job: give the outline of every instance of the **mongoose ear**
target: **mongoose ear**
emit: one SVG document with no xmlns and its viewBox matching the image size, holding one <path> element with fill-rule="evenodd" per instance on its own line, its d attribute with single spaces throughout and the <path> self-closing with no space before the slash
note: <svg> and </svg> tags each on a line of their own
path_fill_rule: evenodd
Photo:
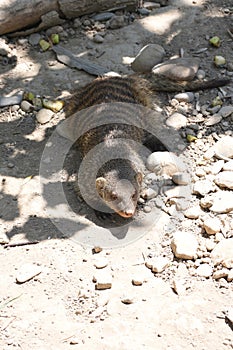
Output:
<svg viewBox="0 0 233 350">
<path fill-rule="evenodd" d="M 141 172 L 138 172 L 135 176 L 135 178 L 138 184 L 141 185 L 142 183 L 143 176 Z"/>
<path fill-rule="evenodd" d="M 105 178 L 101 177 L 100 177 L 96 179 L 96 188 L 98 192 L 104 189 L 106 185 L 107 181 Z"/>
</svg>

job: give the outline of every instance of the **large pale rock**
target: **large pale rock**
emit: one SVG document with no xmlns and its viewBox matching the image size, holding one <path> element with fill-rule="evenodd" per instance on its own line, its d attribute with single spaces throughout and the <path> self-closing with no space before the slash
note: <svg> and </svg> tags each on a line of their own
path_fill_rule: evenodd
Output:
<svg viewBox="0 0 233 350">
<path fill-rule="evenodd" d="M 175 111 L 166 121 L 166 125 L 175 129 L 178 130 L 187 125 L 187 119 L 183 114 L 176 112 Z"/>
<path fill-rule="evenodd" d="M 231 136 L 223 136 L 214 146 L 214 150 L 217 157 L 224 159 L 224 157 L 229 158 L 233 158 L 233 137 Z"/>
<path fill-rule="evenodd" d="M 205 277 L 207 278 L 211 276 L 213 272 L 213 268 L 209 264 L 203 263 L 205 264 L 202 264 L 197 268 L 196 273 L 200 276 Z"/>
<path fill-rule="evenodd" d="M 214 218 L 209 218 L 204 221 L 203 226 L 207 234 L 211 235 L 221 231 L 221 221 L 216 217 Z"/>
<path fill-rule="evenodd" d="M 230 239 L 224 239 L 222 240 L 216 245 L 211 254 L 211 258 L 215 266 L 221 264 L 225 267 L 229 268 L 233 268 L 233 238 L 228 238 Z"/>
<path fill-rule="evenodd" d="M 215 191 L 216 187 L 213 183 L 213 182 L 207 179 L 203 179 L 205 180 L 199 180 L 194 184 L 193 191 L 194 194 L 198 194 L 202 196 L 204 196 L 209 193 Z"/>
<path fill-rule="evenodd" d="M 179 58 L 175 59 L 171 59 L 164 62 L 155 66 L 152 71 L 154 74 L 158 75 L 162 75 L 170 79 L 175 80 L 192 80 L 195 76 L 198 70 L 199 65 L 200 61 L 198 58 Z"/>
<path fill-rule="evenodd" d="M 233 211 L 233 192 L 223 191 L 217 191 L 219 192 L 209 195 L 208 195 L 201 199 L 200 203 L 201 207 L 205 208 L 209 208 L 212 212 L 219 213 L 227 213 Z"/>
<path fill-rule="evenodd" d="M 153 152 L 148 158 L 146 164 L 147 168 L 151 171 L 158 175 L 166 175 L 171 176 L 177 172 L 181 172 L 185 170 L 185 166 L 181 159 L 174 154 L 170 152 Z"/>
<path fill-rule="evenodd" d="M 188 232 L 187 232 L 178 231 L 174 233 L 173 238 L 171 243 L 171 247 L 174 254 L 177 258 L 187 259 L 191 259 L 196 258 L 197 254 L 198 242 L 195 236 L 192 234 Z"/>
<path fill-rule="evenodd" d="M 214 180 L 215 183 L 219 186 L 224 188 L 233 189 L 233 175 L 232 171 L 224 171 L 220 173 L 219 173 Z"/>
<path fill-rule="evenodd" d="M 131 68 L 136 72 L 151 72 L 152 68 L 157 64 L 161 62 L 165 54 L 165 52 L 162 46 L 155 44 L 149 44 L 144 47 L 143 47 L 135 58 L 131 65 Z"/>
</svg>

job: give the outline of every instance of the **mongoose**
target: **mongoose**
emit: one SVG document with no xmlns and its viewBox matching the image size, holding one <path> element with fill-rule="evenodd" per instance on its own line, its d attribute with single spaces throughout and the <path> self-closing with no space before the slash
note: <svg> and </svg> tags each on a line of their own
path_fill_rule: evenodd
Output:
<svg viewBox="0 0 233 350">
<path fill-rule="evenodd" d="M 76 92 L 68 101 L 65 108 L 65 113 L 66 117 L 74 115 L 69 126 L 70 129 L 73 134 L 82 122 L 86 125 L 96 117 L 94 106 L 101 106 L 105 112 L 104 106 L 109 106 L 106 116 L 105 123 L 90 129 L 80 135 L 77 141 L 77 145 L 84 159 L 93 148 L 100 144 L 102 145 L 101 156 L 107 153 L 112 154 L 123 144 L 122 139 L 125 139 L 124 149 L 126 156 L 113 157 L 102 164 L 98 156 L 92 158 L 84 172 L 85 183 L 94 171 L 94 169 L 99 162 L 98 170 L 94 176 L 95 183 L 90 192 L 90 186 L 87 184 L 86 189 L 88 193 L 87 198 L 91 197 L 96 190 L 99 202 L 104 202 L 104 204 L 114 212 L 125 218 L 131 218 L 135 213 L 138 199 L 139 199 L 143 175 L 141 156 L 130 141 L 134 141 L 143 144 L 147 134 L 143 129 L 128 122 L 124 122 L 125 117 L 127 121 L 127 114 L 130 107 L 138 105 L 152 109 L 152 95 L 153 91 L 191 91 L 212 88 L 222 86 L 229 83 L 229 79 L 215 79 L 208 81 L 193 81 L 175 82 L 163 77 L 157 78 L 151 74 L 149 75 L 132 75 L 124 77 L 119 76 L 98 78 Z M 88 106 L 92 108 L 86 121 L 81 120 L 84 114 L 78 114 L 75 117 L 75 112 L 88 110 Z M 123 103 L 123 107 L 117 109 L 118 103 Z M 153 148 L 161 147 L 160 142 Z M 115 122 L 118 117 L 120 122 Z M 132 122 L 132 112 L 130 117 Z M 128 108 L 124 108 L 125 104 Z"/>
</svg>

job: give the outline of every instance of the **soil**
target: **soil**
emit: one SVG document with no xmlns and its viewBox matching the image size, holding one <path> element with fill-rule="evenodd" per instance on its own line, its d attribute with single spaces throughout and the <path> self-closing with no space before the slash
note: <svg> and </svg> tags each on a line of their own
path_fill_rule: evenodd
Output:
<svg viewBox="0 0 233 350">
<path fill-rule="evenodd" d="M 173 258 L 171 250 L 166 242 L 172 229 L 169 215 L 159 210 L 146 214 L 142 213 L 135 225 L 103 228 L 91 210 L 79 200 L 73 190 L 72 182 L 76 167 L 74 160 L 76 152 L 73 148 L 69 152 L 63 169 L 58 169 L 56 174 L 44 175 L 44 164 L 50 164 L 50 158 L 42 157 L 45 146 L 51 139 L 54 130 L 60 119 L 59 114 L 43 125 L 37 123 L 34 112 L 26 113 L 12 107 L 0 108 L 0 142 L 1 154 L 0 175 L 1 183 L 0 206 L 0 232 L 8 244 L 0 246 L 0 287 L 0 349 L 44 350 L 87 349 L 114 349 L 204 350 L 209 349 L 224 350 L 233 349 L 232 325 L 224 315 L 232 304 L 233 294 L 232 282 L 220 283 L 212 279 L 190 275 L 186 276 L 188 285 L 184 294 L 178 295 L 174 291 L 172 283 L 175 272 L 184 263 Z M 231 1 L 217 0 L 213 2 L 173 0 L 166 6 L 155 10 L 147 17 L 138 18 L 130 25 L 114 30 L 108 29 L 101 44 L 92 42 L 91 31 L 73 30 L 60 44 L 75 54 L 92 61 L 120 74 L 132 73 L 129 62 L 147 43 L 156 43 L 164 47 L 167 58 L 178 55 L 182 49 L 185 57 L 201 57 L 201 67 L 206 73 L 207 78 L 233 74 L 232 39 L 227 30 L 232 30 L 232 16 L 233 10 Z M 74 89 L 91 81 L 93 77 L 82 71 L 72 69 L 58 62 L 52 50 L 41 52 L 38 46 L 32 47 L 26 38 L 9 39 L 8 44 L 18 59 L 16 63 L 1 66 L 1 95 L 13 95 L 20 91 L 30 91 L 41 96 L 52 98 L 67 96 Z M 99 272 L 94 261 L 106 258 L 108 267 L 101 269 L 106 272 L 106 281 L 113 274 L 112 289 L 96 290 L 93 276 Z M 145 257 L 158 255 L 167 257 L 173 261 L 171 268 L 161 273 L 153 274 L 145 265 Z M 24 283 L 17 283 L 16 278 L 21 267 L 25 262 L 40 266 L 43 272 Z M 214 89 L 200 93 L 200 105 L 208 104 L 217 94 L 218 90 Z M 216 54 L 225 56 L 228 68 L 216 68 L 213 63 L 213 58 Z M 217 48 L 209 46 L 209 38 L 216 35 L 221 38 L 221 46 Z M 61 143 L 54 151 L 54 157 L 67 146 L 64 140 L 59 139 Z M 164 109 L 172 97 L 162 94 L 161 99 Z M 201 237 L 201 230 L 191 224 L 189 230 Z M 63 27 L 68 34 L 73 26 L 73 22 L 67 22 Z M 137 287 L 131 283 L 137 275 L 143 284 Z M 105 248 L 96 255 L 91 248 L 98 245 Z M 61 192 L 65 194 L 68 205 L 63 205 Z M 33 244 L 19 245 L 23 242 Z"/>
</svg>

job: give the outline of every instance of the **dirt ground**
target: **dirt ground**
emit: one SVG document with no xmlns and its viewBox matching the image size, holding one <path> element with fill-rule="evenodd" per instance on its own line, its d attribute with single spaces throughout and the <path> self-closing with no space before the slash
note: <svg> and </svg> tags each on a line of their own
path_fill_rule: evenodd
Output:
<svg viewBox="0 0 233 350">
<path fill-rule="evenodd" d="M 35 244 L 12 247 L 0 246 L 0 348 L 6 350 L 14 349 L 29 350 L 97 349 L 126 350 L 137 349 L 184 350 L 224 350 L 233 349 L 232 324 L 225 319 L 224 312 L 232 306 L 233 294 L 232 282 L 221 284 L 211 278 L 186 275 L 188 286 L 184 294 L 177 295 L 172 288 L 172 279 L 178 266 L 185 267 L 182 261 L 173 261 L 173 269 L 154 275 L 145 265 L 145 256 L 159 255 L 171 258 L 172 254 L 166 244 L 170 230 L 170 216 L 163 212 L 153 212 L 143 216 L 140 226 L 133 227 L 127 234 L 127 229 L 115 228 L 111 229 L 99 227 L 88 219 L 89 209 L 85 206 L 81 206 L 70 184 L 75 167 L 72 150 L 66 161 L 70 168 L 68 175 L 64 169 L 42 186 L 41 182 L 41 160 L 44 148 L 59 120 L 59 115 L 42 125 L 37 122 L 34 113 L 24 113 L 20 110 L 5 107 L 0 109 L 0 147 L 1 151 L 0 170 L 1 187 L 0 200 L 0 236 L 3 243 L 35 242 Z M 60 43 L 75 54 L 99 64 L 121 74 L 128 74 L 132 72 L 128 62 L 148 43 L 160 44 L 165 49 L 167 58 L 178 55 L 183 48 L 185 57 L 193 57 L 200 49 L 201 67 L 209 77 L 226 75 L 226 68 L 216 68 L 213 63 L 214 52 L 226 58 L 228 75 L 233 75 L 233 40 L 227 31 L 233 28 L 233 9 L 231 1 L 218 0 L 210 2 L 173 0 L 169 5 L 153 11 L 150 16 L 135 20 L 132 24 L 116 30 L 107 30 L 103 43 L 94 43 L 89 34 L 73 28 L 73 21 L 62 25 L 69 35 Z M 13 95 L 20 91 L 30 91 L 41 96 L 54 98 L 67 95 L 70 91 L 91 81 L 93 77 L 82 71 L 72 69 L 58 62 L 52 50 L 41 52 L 38 46 L 32 47 L 26 38 L 9 39 L 8 45 L 17 58 L 17 64 L 0 65 L 1 75 L 1 95 Z M 53 207 L 48 215 L 48 193 L 58 182 L 64 183 L 64 192 L 71 209 L 62 206 L 60 202 L 52 204 L 58 209 L 53 217 Z M 21 268 L 26 262 L 41 267 L 41 273 L 25 283 L 17 283 L 16 278 Z M 102 271 L 107 281 L 112 274 L 112 289 L 96 290 L 93 278 L 100 271 L 94 266 L 102 263 L 102 259 L 107 265 Z M 200 94 L 200 105 L 208 103 L 217 95 L 214 89 Z M 220 48 L 209 47 L 208 39 L 216 34 L 223 40 Z M 97 245 L 107 247 L 97 254 L 93 254 L 92 248 Z M 131 283 L 134 278 L 144 281 L 139 287 Z M 72 222 L 73 209 L 78 214 Z M 200 229 L 194 234 L 201 235 Z M 168 101 L 167 96 L 160 98 Z"/>
</svg>

